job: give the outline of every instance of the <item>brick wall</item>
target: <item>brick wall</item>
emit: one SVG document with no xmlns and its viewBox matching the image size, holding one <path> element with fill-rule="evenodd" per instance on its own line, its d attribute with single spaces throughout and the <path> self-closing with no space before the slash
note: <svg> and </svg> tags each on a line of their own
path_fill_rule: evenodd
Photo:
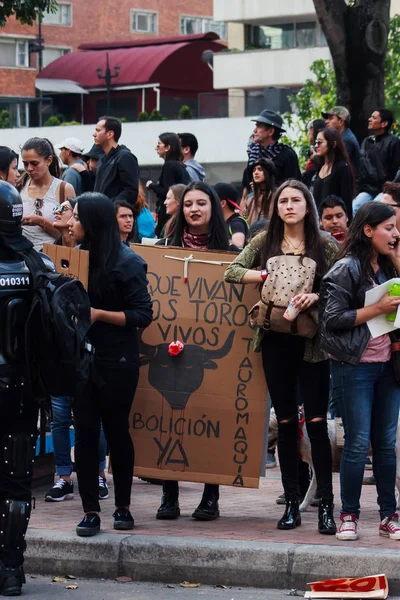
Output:
<svg viewBox="0 0 400 600">
<path fill-rule="evenodd" d="M 37 73 L 35 69 L 5 68 L 0 68 L 0 95 L 7 96 L 32 97 L 36 97 L 35 88 L 35 81 Z"/>
<path fill-rule="evenodd" d="M 115 2 L 105 0 L 95 3 L 84 0 L 69 0 L 72 5 L 72 26 L 50 25 L 43 25 L 42 30 L 46 45 L 77 49 L 80 44 L 85 42 L 112 41 L 173 36 L 180 35 L 180 15 L 194 15 L 213 17 L 212 0 L 205 0 L 201 3 L 195 3 L 190 0 L 119 0 Z M 158 34 L 134 33 L 130 31 L 130 8 L 142 9 L 158 13 Z M 30 27 L 26 25 L 21 25 L 11 17 L 4 28 L 0 30 L 0 34 L 36 35 L 37 25 Z"/>
</svg>

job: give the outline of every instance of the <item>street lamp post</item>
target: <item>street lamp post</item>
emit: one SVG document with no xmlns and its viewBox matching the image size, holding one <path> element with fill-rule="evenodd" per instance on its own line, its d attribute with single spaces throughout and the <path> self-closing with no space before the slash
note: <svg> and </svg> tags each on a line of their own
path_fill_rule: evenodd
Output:
<svg viewBox="0 0 400 600">
<path fill-rule="evenodd" d="M 96 69 L 97 77 L 100 79 L 104 79 L 106 84 L 107 98 L 107 113 L 110 114 L 110 104 L 111 86 L 111 82 L 113 78 L 118 77 L 120 70 L 119 66 L 114 66 L 114 73 L 112 74 L 110 69 L 108 51 L 106 54 L 106 68 L 105 73 L 103 76 L 101 67 Z"/>
</svg>

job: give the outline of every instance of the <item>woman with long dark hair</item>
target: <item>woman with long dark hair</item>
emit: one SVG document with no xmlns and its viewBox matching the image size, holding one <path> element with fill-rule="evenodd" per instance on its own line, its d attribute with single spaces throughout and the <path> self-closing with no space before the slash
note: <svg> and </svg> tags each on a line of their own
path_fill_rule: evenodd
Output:
<svg viewBox="0 0 400 600">
<path fill-rule="evenodd" d="M 333 385 L 343 422 L 345 437 L 340 473 L 342 507 L 340 525 L 336 536 L 342 540 L 357 540 L 357 528 L 360 511 L 360 500 L 365 464 L 371 443 L 373 468 L 376 483 L 381 522 L 379 526 L 379 534 L 396 540 L 400 540 L 400 526 L 396 509 L 395 487 L 396 473 L 396 454 L 395 450 L 400 398 L 400 388 L 395 379 L 391 355 L 391 340 L 388 334 L 372 338 L 367 323 L 376 316 L 395 313 L 400 303 L 400 297 L 386 294 L 376 303 L 365 307 L 366 292 L 374 287 L 400 275 L 400 234 L 396 226 L 396 215 L 392 207 L 380 202 L 367 202 L 358 210 L 348 231 L 337 262 L 323 279 L 321 286 L 321 344 L 331 357 Z"/>
<path fill-rule="evenodd" d="M 200 181 L 193 181 L 185 188 L 177 216 L 174 236 L 172 240 L 172 245 L 199 250 L 228 250 L 229 246 L 228 236 L 219 198 L 213 188 Z M 219 517 L 219 485 L 205 484 L 201 502 L 191 516 L 195 519 L 203 521 L 213 520 Z M 163 495 L 161 503 L 156 515 L 156 519 L 175 519 L 180 516 L 179 499 L 179 487 L 177 481 L 165 481 L 163 485 Z"/>
<path fill-rule="evenodd" d="M 0 146 L 0 179 L 7 182 L 16 187 L 19 178 L 18 163 L 18 155 L 14 151 L 9 148 L 4 146 Z"/>
<path fill-rule="evenodd" d="M 89 251 L 89 269 L 88 292 L 91 303 L 92 325 L 88 337 L 95 349 L 95 358 L 93 375 L 85 391 L 79 399 L 74 399 L 74 409 L 76 433 L 76 460 L 79 488 L 85 515 L 76 530 L 79 536 L 95 535 L 100 529 L 98 490 L 98 445 L 101 419 L 111 456 L 115 493 L 114 529 L 133 529 L 134 521 L 129 510 L 134 462 L 134 449 L 129 432 L 128 417 L 138 381 L 139 369 L 139 358 L 137 328 L 147 327 L 152 321 L 152 304 L 147 290 L 146 265 L 142 258 L 121 242 L 113 202 L 103 195 L 98 193 L 86 193 L 79 197 L 69 224 L 71 237 L 85 250 Z"/>
<path fill-rule="evenodd" d="M 331 128 L 326 128 L 318 133 L 315 144 L 317 154 L 323 161 L 313 180 L 312 187 L 314 198 L 318 207 L 325 198 L 330 195 L 335 195 L 342 199 L 346 206 L 347 210 L 347 214 L 350 221 L 352 217 L 352 202 L 355 195 L 354 178 L 349 158 L 340 133 L 337 129 Z"/>
<path fill-rule="evenodd" d="M 272 195 L 275 188 L 275 173 L 276 171 L 274 163 L 269 159 L 261 158 L 256 161 L 252 167 L 253 192 L 247 196 L 242 207 L 243 211 L 242 214 L 249 226 L 261 220 L 270 220 L 272 204 L 271 203 Z"/>
<path fill-rule="evenodd" d="M 257 318 L 254 351 L 262 351 L 263 366 L 268 388 L 278 421 L 278 448 L 282 479 L 285 494 L 286 510 L 277 525 L 278 529 L 291 529 L 300 525 L 298 477 L 298 426 L 297 387 L 299 383 L 305 410 L 306 425 L 311 444 L 313 462 L 317 481 L 317 497 L 321 498 L 319 508 L 318 529 L 321 534 L 335 534 L 336 528 L 333 516 L 332 463 L 331 449 L 327 431 L 327 415 L 329 396 L 329 363 L 327 354 L 319 352 L 318 346 L 315 308 L 318 302 L 320 281 L 337 251 L 335 243 L 322 236 L 319 230 L 314 201 L 311 194 L 304 184 L 295 180 L 288 180 L 277 189 L 273 198 L 273 211 L 268 229 L 254 238 L 226 270 L 225 279 L 230 282 L 261 285 L 261 300 L 256 309 Z"/>
<path fill-rule="evenodd" d="M 67 198 L 76 196 L 75 191 L 72 185 L 61 181 L 59 160 L 52 144 L 48 139 L 35 137 L 28 140 L 22 147 L 22 156 L 25 172 L 17 186 L 19 190 L 23 203 L 24 216 L 23 221 L 23 233 L 34 245 L 35 250 L 41 251 L 44 243 L 52 243 L 60 234 L 53 224 L 54 210 Z"/>
<path fill-rule="evenodd" d="M 156 194 L 157 200 L 157 207 L 158 221 L 156 229 L 157 236 L 160 236 L 166 222 L 167 218 L 164 202 L 168 191 L 171 186 L 180 183 L 187 185 L 191 180 L 186 168 L 183 163 L 183 155 L 179 138 L 175 133 L 168 132 L 160 134 L 156 149 L 157 155 L 165 161 L 161 171 L 158 182 L 156 184 L 149 180 L 146 184 L 146 188 L 151 190 Z"/>
</svg>

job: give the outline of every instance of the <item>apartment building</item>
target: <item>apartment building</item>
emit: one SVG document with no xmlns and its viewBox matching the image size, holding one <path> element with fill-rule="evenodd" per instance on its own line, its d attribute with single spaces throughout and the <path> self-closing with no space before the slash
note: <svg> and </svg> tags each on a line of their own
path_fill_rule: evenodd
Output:
<svg viewBox="0 0 400 600">
<path fill-rule="evenodd" d="M 54 60 L 78 48 L 83 43 L 113 42 L 204 33 L 214 31 L 222 40 L 227 38 L 227 25 L 222 22 L 215 22 L 212 16 L 212 0 L 204 0 L 201 4 L 185 0 L 117 0 L 99 0 L 95 3 L 84 0 L 61 0 L 55 13 L 45 15 L 41 24 L 41 35 L 43 39 L 42 66 L 45 67 Z M 12 126 L 27 126 L 37 119 L 39 96 L 46 96 L 46 91 L 36 90 L 36 77 L 38 73 L 39 61 L 38 53 L 34 52 L 39 34 L 39 23 L 31 26 L 21 24 L 11 17 L 0 31 L 0 110 L 5 109 L 9 111 Z M 69 78 L 74 79 L 73 72 Z M 40 104 L 45 107 L 45 101 Z"/>
<path fill-rule="evenodd" d="M 281 113 L 290 109 L 288 97 L 297 91 L 310 76 L 309 66 L 317 59 L 331 59 L 327 42 L 318 21 L 312 0 L 214 0 L 214 19 L 228 24 L 228 47 L 231 51 L 214 56 L 214 89 L 229 88 L 229 116 L 257 115 L 266 106 Z M 400 0 L 391 0 L 391 14 L 400 13 Z"/>
</svg>

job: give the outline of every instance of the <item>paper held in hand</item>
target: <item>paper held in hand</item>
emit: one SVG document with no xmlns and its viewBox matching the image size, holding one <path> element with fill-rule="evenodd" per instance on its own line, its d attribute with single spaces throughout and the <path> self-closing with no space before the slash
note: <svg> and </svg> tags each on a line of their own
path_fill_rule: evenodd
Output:
<svg viewBox="0 0 400 600">
<path fill-rule="evenodd" d="M 395 322 L 388 321 L 385 314 L 375 317 L 367 322 L 372 338 L 375 338 L 379 336 L 393 331 L 400 328 L 400 313 L 398 307 Z M 400 283 L 400 278 L 393 278 L 380 285 L 375 287 L 372 289 L 367 291 L 365 297 L 365 306 L 369 306 L 376 303 L 387 293 L 388 293 L 393 283 Z"/>
</svg>

